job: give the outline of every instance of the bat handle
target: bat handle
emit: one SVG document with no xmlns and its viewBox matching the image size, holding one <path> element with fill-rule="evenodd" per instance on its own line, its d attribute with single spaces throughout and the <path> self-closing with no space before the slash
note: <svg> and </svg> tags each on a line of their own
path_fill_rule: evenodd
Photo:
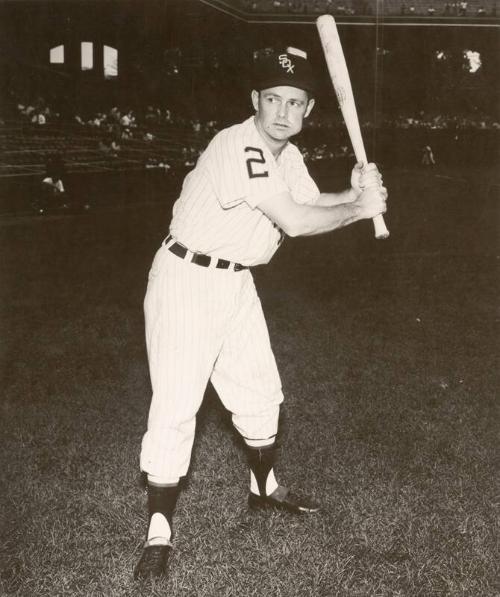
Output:
<svg viewBox="0 0 500 597">
<path fill-rule="evenodd" d="M 390 233 L 386 226 L 386 225 L 383 217 L 381 213 L 373 218 L 373 222 L 375 231 L 375 235 L 376 239 L 387 239 L 390 235 Z M 357 161 L 362 163 L 364 168 L 368 163 L 367 157 L 364 148 L 361 143 L 361 147 L 356 147 L 355 155 Z"/>
<path fill-rule="evenodd" d="M 376 239 L 385 239 L 389 237 L 390 233 L 386 226 L 386 225 L 383 217 L 381 213 L 373 218 L 373 222 L 375 231 L 375 235 Z"/>
</svg>

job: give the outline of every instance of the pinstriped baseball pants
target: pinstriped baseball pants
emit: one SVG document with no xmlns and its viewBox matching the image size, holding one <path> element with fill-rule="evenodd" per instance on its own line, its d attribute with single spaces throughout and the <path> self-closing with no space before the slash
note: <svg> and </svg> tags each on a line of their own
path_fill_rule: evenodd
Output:
<svg viewBox="0 0 500 597">
<path fill-rule="evenodd" d="M 200 266 L 180 259 L 163 246 L 157 252 L 150 270 L 146 295 L 144 303 L 148 359 L 153 393 L 149 413 L 147 430 L 143 438 L 140 461 L 141 470 L 151 475 L 174 479 L 184 476 L 188 470 L 194 438 L 196 415 L 200 407 L 207 383 L 211 380 L 223 404 L 232 414 L 233 424 L 245 439 L 271 439 L 277 432 L 280 405 L 283 400 L 281 383 L 260 302 L 249 270 L 236 272 Z"/>
</svg>

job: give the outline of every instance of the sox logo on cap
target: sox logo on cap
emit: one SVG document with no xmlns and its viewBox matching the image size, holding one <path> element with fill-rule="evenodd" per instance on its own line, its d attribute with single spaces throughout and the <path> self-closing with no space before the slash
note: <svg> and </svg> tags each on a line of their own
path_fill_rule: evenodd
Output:
<svg viewBox="0 0 500 597">
<path fill-rule="evenodd" d="M 278 58 L 281 65 L 283 69 L 286 69 L 288 73 L 294 73 L 294 66 L 293 64 L 286 54 L 280 54 Z"/>
</svg>

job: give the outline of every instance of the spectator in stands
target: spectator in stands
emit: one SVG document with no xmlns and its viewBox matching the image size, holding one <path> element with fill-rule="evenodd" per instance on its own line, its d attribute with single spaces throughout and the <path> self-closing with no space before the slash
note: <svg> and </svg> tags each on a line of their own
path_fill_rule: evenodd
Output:
<svg viewBox="0 0 500 597">
<path fill-rule="evenodd" d="M 132 110 L 129 110 L 123 114 L 120 119 L 121 131 L 121 139 L 128 139 L 132 137 L 132 131 L 131 129 L 137 127 L 135 116 Z"/>
<path fill-rule="evenodd" d="M 483 6 L 481 5 L 480 5 L 477 10 L 477 16 L 479 16 L 481 17 L 486 15 L 486 12 Z"/>
<path fill-rule="evenodd" d="M 42 126 L 46 124 L 46 118 L 43 112 L 39 111 L 34 113 L 31 119 L 31 123 L 37 125 Z"/>
<path fill-rule="evenodd" d="M 45 116 L 47 122 L 50 122 L 60 117 L 59 113 L 53 110 L 48 106 L 46 106 L 44 112 L 43 112 Z"/>
<path fill-rule="evenodd" d="M 111 157 L 118 157 L 118 153 L 121 149 L 121 147 L 112 134 L 108 134 L 99 141 L 99 150 L 105 154 Z"/>
<path fill-rule="evenodd" d="M 432 149 L 429 145 L 425 145 L 422 149 L 422 157 L 421 164 L 426 167 L 430 167 L 435 166 L 435 160 L 434 155 Z"/>
<path fill-rule="evenodd" d="M 115 107 L 112 107 L 107 117 L 108 121 L 111 123 L 115 123 L 119 124 L 120 122 L 121 117 L 121 113 L 118 108 L 119 107 L 113 106 Z"/>
<path fill-rule="evenodd" d="M 35 108 L 33 105 L 29 105 L 19 104 L 18 107 L 20 114 L 25 117 L 30 122 L 31 122 L 33 113 L 35 112 Z"/>
<path fill-rule="evenodd" d="M 428 16 L 432 16 L 431 17 L 435 15 L 435 9 L 432 5 L 428 7 L 427 12 Z"/>
<path fill-rule="evenodd" d="M 467 14 L 468 2 L 465 0 L 461 0 L 459 4 L 459 16 L 466 16 Z"/>
<path fill-rule="evenodd" d="M 146 110 L 145 117 L 145 119 L 146 123 L 157 124 L 160 122 L 161 115 L 161 111 L 157 108 L 152 107 L 154 106 L 149 105 Z"/>
<path fill-rule="evenodd" d="M 113 138 L 111 141 L 111 149 L 112 155 L 116 156 L 117 157 L 118 156 L 118 152 L 121 150 L 121 146 L 116 138 Z"/>
<path fill-rule="evenodd" d="M 128 110 L 128 111 L 124 113 L 120 120 L 120 124 L 125 127 L 128 127 L 135 126 L 135 118 L 134 114 L 132 110 Z"/>
<path fill-rule="evenodd" d="M 100 128 L 102 124 L 105 119 L 105 115 L 101 113 L 97 113 L 94 117 L 89 120 L 88 124 L 93 127 L 98 128 Z"/>
<path fill-rule="evenodd" d="M 199 155 L 199 151 L 193 146 L 188 147 L 184 146 L 182 150 L 183 162 L 184 166 L 189 167 L 194 166 Z"/>
<path fill-rule="evenodd" d="M 166 159 L 154 157 L 149 157 L 146 159 L 145 168 L 148 169 L 158 169 L 163 170 L 167 175 L 171 168 Z"/>
<path fill-rule="evenodd" d="M 218 126 L 217 121 L 213 120 L 212 120 L 205 123 L 204 132 L 213 137 L 218 130 Z"/>
</svg>

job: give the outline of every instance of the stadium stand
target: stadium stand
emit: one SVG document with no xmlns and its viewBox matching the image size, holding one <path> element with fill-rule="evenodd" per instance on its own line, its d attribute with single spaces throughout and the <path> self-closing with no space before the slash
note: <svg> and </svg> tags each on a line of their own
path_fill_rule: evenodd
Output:
<svg viewBox="0 0 500 597">
<path fill-rule="evenodd" d="M 213 121 L 202 123 L 198 120 L 189 120 L 179 117 L 170 118 L 171 122 L 147 122 L 146 115 L 152 107 L 146 107 L 138 119 L 137 126 L 125 134 L 126 125 L 119 126 L 118 130 L 94 125 L 94 117 L 89 118 L 86 123 L 57 121 L 42 126 L 20 120 L 7 122 L 0 126 L 0 150 L 3 156 L 0 165 L 0 177 L 8 177 L 41 175 L 44 171 L 47 160 L 55 154 L 64 156 L 66 169 L 68 173 L 89 172 L 106 172 L 155 168 L 173 172 L 193 165 L 209 139 L 217 129 L 217 123 Z M 448 135 L 476 130 L 499 131 L 500 125 L 494 118 L 483 115 L 473 116 L 454 116 L 430 115 L 422 113 L 414 116 L 401 116 L 385 120 L 377 126 L 381 129 L 399 131 L 444 132 Z M 300 142 L 306 158 L 312 161 L 347 156 L 349 143 L 345 138 L 343 123 L 339 116 L 333 116 L 329 119 L 312 120 L 308 124 Z M 337 142 L 327 149 L 321 141 L 325 137 L 320 129 L 332 129 Z M 366 121 L 362 125 L 367 135 L 374 129 L 373 123 Z M 111 147 L 111 140 L 115 140 L 115 148 Z"/>
<path fill-rule="evenodd" d="M 5 122 L 0 128 L 0 150 L 3 156 L 0 165 L 0 176 L 15 176 L 38 175 L 43 172 L 47 159 L 54 154 L 63 154 L 68 172 L 90 172 L 160 168 L 167 169 L 193 164 L 214 125 L 211 121 L 202 127 L 200 123 L 186 121 L 179 119 L 174 123 L 149 123 L 144 117 L 131 132 L 125 124 L 116 126 L 102 123 L 96 127 L 97 116 L 93 116 L 85 121 L 77 115 L 72 123 L 57 120 L 40 125 L 21 118 Z"/>
<path fill-rule="evenodd" d="M 311 15 L 329 13 L 338 16 L 369 15 L 394 16 L 402 16 L 410 17 L 414 16 L 437 17 L 443 16 L 456 17 L 463 17 L 486 16 L 497 17 L 497 0 L 488 0 L 484 2 L 480 0 L 447 1 L 421 0 L 386 0 L 382 2 L 374 0 L 238 0 L 237 5 L 242 12 L 251 15 L 263 14 L 272 15 Z M 229 9 L 235 6 L 220 0 L 216 4 L 225 5 Z"/>
</svg>

